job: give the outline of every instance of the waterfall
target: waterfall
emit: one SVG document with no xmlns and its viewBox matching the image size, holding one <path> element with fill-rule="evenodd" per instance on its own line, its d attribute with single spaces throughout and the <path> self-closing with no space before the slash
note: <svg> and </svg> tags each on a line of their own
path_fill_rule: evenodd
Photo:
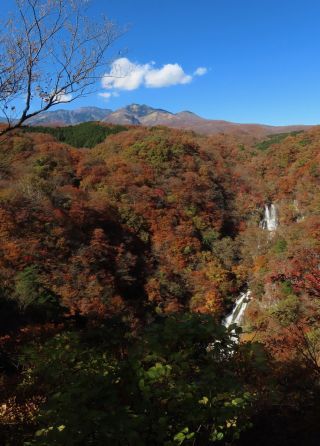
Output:
<svg viewBox="0 0 320 446">
<path fill-rule="evenodd" d="M 235 305 L 231 313 L 225 317 L 225 318 L 222 323 L 227 328 L 232 324 L 234 324 L 241 325 L 244 315 L 245 311 L 250 300 L 251 295 L 251 291 L 247 289 L 247 291 L 240 294 L 235 303 Z"/>
<path fill-rule="evenodd" d="M 230 314 L 225 317 L 222 321 L 222 325 L 223 325 L 227 328 L 233 324 L 241 325 L 244 315 L 246 308 L 250 300 L 251 292 L 248 288 L 248 291 L 242 292 L 236 301 L 233 309 Z M 221 340 L 217 340 L 207 345 L 206 350 L 207 352 L 211 352 L 218 348 L 220 358 L 225 359 L 232 357 L 234 353 L 234 348 L 229 346 L 222 346 Z M 239 342 L 238 338 L 233 329 L 230 334 L 233 337 L 235 337 L 234 342 L 237 343 Z"/>
<path fill-rule="evenodd" d="M 278 226 L 278 215 L 276 207 L 272 202 L 270 205 L 265 205 L 264 216 L 260 224 L 260 227 L 269 231 L 272 232 L 276 230 Z"/>
<path fill-rule="evenodd" d="M 247 291 L 241 293 L 237 299 L 234 306 L 233 310 L 223 319 L 222 324 L 227 328 L 233 324 L 241 325 L 243 321 L 244 315 L 251 298 L 251 292 L 248 288 Z M 264 214 L 263 218 L 260 223 L 260 227 L 265 230 L 269 231 L 271 237 L 273 232 L 276 230 L 279 224 L 277 208 L 272 202 L 270 205 L 266 204 L 264 208 Z"/>
</svg>

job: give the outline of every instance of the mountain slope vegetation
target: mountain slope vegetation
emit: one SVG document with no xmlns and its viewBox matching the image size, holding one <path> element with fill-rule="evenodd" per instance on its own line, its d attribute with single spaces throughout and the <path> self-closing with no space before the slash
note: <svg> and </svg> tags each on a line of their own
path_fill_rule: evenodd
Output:
<svg viewBox="0 0 320 446">
<path fill-rule="evenodd" d="M 0 339 L 1 405 L 0 438 L 4 445 L 80 445 L 85 444 L 172 445 L 243 444 L 289 445 L 316 444 L 319 435 L 320 305 L 319 261 L 320 257 L 319 128 L 293 134 L 274 136 L 265 142 L 249 144 L 233 135 L 206 136 L 163 127 L 112 127 L 90 123 L 65 129 L 47 128 L 17 131 L 0 145 L 0 279 L 1 334 Z M 240 292 L 249 287 L 253 294 L 244 319 L 243 329 L 223 326 L 221 322 Z M 272 234 L 261 227 L 265 205 L 276 206 L 279 226 Z"/>
<path fill-rule="evenodd" d="M 24 127 L 23 130 L 29 133 L 31 132 L 36 133 L 45 133 L 54 136 L 57 140 L 78 148 L 84 147 L 91 148 L 103 141 L 108 135 L 127 130 L 126 127 L 118 125 L 105 125 L 95 122 L 85 122 L 75 126 L 53 127 L 47 127 L 43 126 L 37 127 L 34 126 L 30 127 Z"/>
</svg>

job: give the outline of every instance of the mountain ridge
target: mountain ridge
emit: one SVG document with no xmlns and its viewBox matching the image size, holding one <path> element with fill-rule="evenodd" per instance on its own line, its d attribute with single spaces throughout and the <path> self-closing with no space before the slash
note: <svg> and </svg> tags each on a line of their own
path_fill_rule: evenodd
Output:
<svg viewBox="0 0 320 446">
<path fill-rule="evenodd" d="M 298 125 L 277 126 L 255 123 L 236 123 L 223 120 L 213 120 L 204 118 L 188 110 L 175 113 L 159 108 L 155 108 L 144 104 L 138 104 L 134 103 L 115 110 L 93 107 L 83 107 L 72 110 L 66 110 L 60 109 L 53 111 L 45 112 L 29 120 L 27 125 L 36 126 L 54 125 L 58 126 L 75 125 L 83 122 L 94 121 L 99 121 L 104 123 L 115 124 L 145 126 L 164 126 L 181 129 L 191 130 L 201 134 L 209 135 L 222 133 L 236 136 L 261 138 L 271 134 L 291 132 L 301 130 L 305 130 L 312 127 L 311 125 Z"/>
<path fill-rule="evenodd" d="M 74 125 L 79 124 L 83 122 L 94 121 L 99 121 L 105 118 L 108 114 L 112 113 L 112 109 L 103 109 L 98 107 L 91 106 L 87 107 L 82 107 L 75 109 L 71 110 L 59 109 L 42 113 L 34 117 L 29 119 L 27 122 L 28 125 L 49 125 L 53 124 L 58 125 Z"/>
</svg>

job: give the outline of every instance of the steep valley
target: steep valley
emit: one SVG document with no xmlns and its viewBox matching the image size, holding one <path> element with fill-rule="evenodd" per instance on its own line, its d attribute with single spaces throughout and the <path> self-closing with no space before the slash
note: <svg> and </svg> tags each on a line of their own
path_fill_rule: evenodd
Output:
<svg viewBox="0 0 320 446">
<path fill-rule="evenodd" d="M 320 127 L 268 137 L 259 131 L 246 143 L 238 133 L 207 135 L 159 126 L 162 110 L 147 115 L 151 127 L 126 125 L 101 124 L 101 142 L 84 143 L 77 133 L 85 131 L 94 134 L 98 128 L 76 126 L 67 136 L 54 130 L 42 133 L 41 128 L 16 130 L 0 146 L 0 233 L 1 323 L 0 330 L 2 427 L 0 437 L 5 445 L 33 444 L 37 445 L 116 444 L 176 444 L 275 445 L 315 445 L 319 437 L 320 311 Z"/>
</svg>

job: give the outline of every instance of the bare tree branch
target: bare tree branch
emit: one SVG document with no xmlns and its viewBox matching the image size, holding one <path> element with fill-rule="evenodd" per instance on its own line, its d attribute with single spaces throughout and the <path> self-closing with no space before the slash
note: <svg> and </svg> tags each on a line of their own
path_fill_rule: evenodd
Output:
<svg viewBox="0 0 320 446">
<path fill-rule="evenodd" d="M 6 27 L 0 33 L 0 114 L 6 118 L 6 125 L 0 132 L 0 136 L 21 126 L 29 119 L 45 111 L 58 104 L 71 102 L 89 93 L 97 82 L 103 75 L 110 62 L 106 57 L 109 48 L 121 34 L 115 25 L 103 16 L 98 23 L 89 21 L 85 14 L 86 0 L 16 0 L 17 14 L 7 22 Z"/>
</svg>

